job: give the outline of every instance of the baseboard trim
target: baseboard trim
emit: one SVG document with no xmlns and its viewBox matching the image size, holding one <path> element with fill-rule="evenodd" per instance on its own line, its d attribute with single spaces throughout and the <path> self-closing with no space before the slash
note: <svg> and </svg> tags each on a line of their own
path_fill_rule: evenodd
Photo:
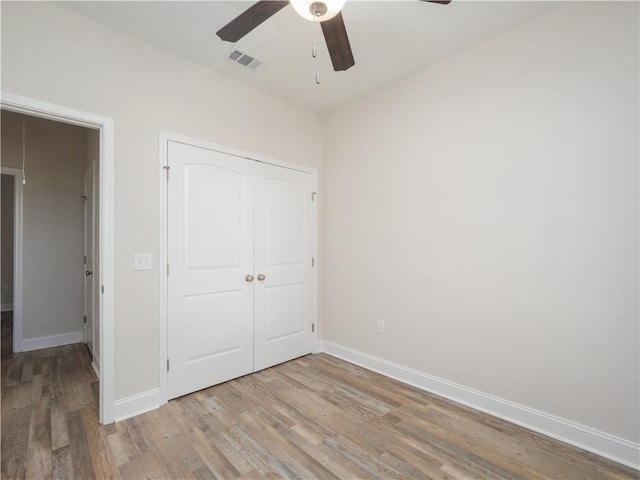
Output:
<svg viewBox="0 0 640 480">
<path fill-rule="evenodd" d="M 5 304 L 1 304 L 0 311 L 4 312 L 7 311 L 13 311 L 13 303 L 7 303 Z"/>
<path fill-rule="evenodd" d="M 63 334 L 59 334 L 32 338 L 22 338 L 22 350 L 23 352 L 36 350 L 67 345 L 71 344 L 80 343 L 83 341 L 83 331 L 77 331 Z"/>
<path fill-rule="evenodd" d="M 392 378 L 511 422 L 633 468 L 640 470 L 640 445 L 629 441 L 559 417 L 458 384 L 436 377 L 414 369 L 328 341 L 318 341 L 320 351 Z"/>
<path fill-rule="evenodd" d="M 100 375 L 98 363 L 94 360 L 92 360 L 91 365 L 99 381 L 100 379 Z"/>
<path fill-rule="evenodd" d="M 159 408 L 162 404 L 159 387 L 150 390 L 114 401 L 114 418 L 116 422 Z"/>
</svg>

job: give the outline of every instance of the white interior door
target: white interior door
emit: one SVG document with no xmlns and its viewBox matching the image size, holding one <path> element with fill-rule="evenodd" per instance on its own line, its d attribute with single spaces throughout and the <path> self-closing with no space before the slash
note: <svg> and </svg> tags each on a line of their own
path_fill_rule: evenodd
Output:
<svg viewBox="0 0 640 480">
<path fill-rule="evenodd" d="M 253 275 L 254 227 L 253 162 L 206 149 L 171 141 L 167 143 L 170 172 L 168 187 L 168 350 L 170 365 L 168 376 L 168 397 L 173 398 L 253 372 L 253 283 L 246 280 L 246 275 Z"/>
<path fill-rule="evenodd" d="M 265 164 L 257 164 L 255 178 L 255 270 L 256 274 L 254 320 L 254 370 L 259 370 L 313 352 L 315 337 L 313 325 L 315 305 L 312 258 L 314 254 L 315 224 L 315 206 L 311 198 L 315 182 L 312 174 Z"/>
<path fill-rule="evenodd" d="M 84 339 L 93 357 L 95 357 L 94 346 L 94 329 L 95 313 L 94 304 L 95 300 L 94 296 L 95 290 L 94 286 L 95 278 L 94 272 L 95 230 L 95 206 L 94 183 L 94 163 L 86 170 L 84 181 L 84 194 L 85 198 L 84 207 Z"/>
</svg>

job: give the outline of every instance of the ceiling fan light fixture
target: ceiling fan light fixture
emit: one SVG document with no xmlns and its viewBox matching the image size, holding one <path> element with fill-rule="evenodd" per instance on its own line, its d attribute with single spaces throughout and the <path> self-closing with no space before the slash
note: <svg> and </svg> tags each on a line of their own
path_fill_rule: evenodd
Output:
<svg viewBox="0 0 640 480">
<path fill-rule="evenodd" d="M 341 11 L 347 0 L 290 0 L 291 4 L 299 15 L 308 20 L 322 22 L 330 19 L 337 15 Z"/>
</svg>

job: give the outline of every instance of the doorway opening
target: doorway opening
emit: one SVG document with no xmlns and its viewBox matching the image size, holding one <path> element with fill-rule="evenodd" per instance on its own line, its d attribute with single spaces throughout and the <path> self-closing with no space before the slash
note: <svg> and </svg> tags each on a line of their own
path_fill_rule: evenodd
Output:
<svg viewBox="0 0 640 480">
<path fill-rule="evenodd" d="M 108 118 L 8 93 L 2 91 L 2 173 L 13 177 L 14 194 L 13 311 L 13 351 L 18 352 L 74 343 L 85 342 L 91 351 L 93 368 L 99 378 L 99 419 L 102 424 L 113 423 L 113 121 Z"/>
<path fill-rule="evenodd" d="M 94 169 L 99 160 L 98 131 L 13 112 L 2 111 L 2 161 L 12 169 L 3 180 L 5 188 L 19 195 L 12 204 L 22 206 L 19 216 L 7 210 L 11 202 L 3 203 L 4 217 L 14 217 L 12 222 L 3 222 L 3 241 L 3 256 L 7 264 L 19 266 L 19 282 L 14 282 L 8 271 L 3 271 L 2 288 L 7 297 L 2 301 L 6 310 L 15 305 L 20 314 L 14 316 L 13 351 L 20 352 L 84 342 L 95 357 L 93 333 L 95 285 L 93 281 L 94 239 L 98 234 L 94 220 Z M 14 300 L 14 291 L 18 293 L 19 303 Z M 14 263 L 13 255 L 21 260 Z M 18 234 L 14 242 L 14 231 Z"/>
<path fill-rule="evenodd" d="M 86 344 L 93 369 L 99 379 L 99 359 L 95 335 L 100 331 L 94 325 L 97 320 L 95 304 L 98 297 L 93 275 L 96 257 L 95 240 L 99 235 L 95 218 L 95 173 L 100 157 L 99 134 L 97 130 L 3 110 L 1 116 L 3 173 L 2 178 L 2 282 L 3 334 L 12 336 L 2 340 L 15 353 L 80 343 Z"/>
</svg>

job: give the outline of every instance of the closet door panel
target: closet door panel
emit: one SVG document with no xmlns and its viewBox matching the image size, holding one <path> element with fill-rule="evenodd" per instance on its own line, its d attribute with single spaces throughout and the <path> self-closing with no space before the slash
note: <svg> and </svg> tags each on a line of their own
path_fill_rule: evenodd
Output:
<svg viewBox="0 0 640 480">
<path fill-rule="evenodd" d="M 169 141 L 168 232 L 169 271 L 168 282 L 168 349 L 170 364 L 168 379 L 169 398 L 174 398 L 249 373 L 253 370 L 253 285 L 244 278 L 253 272 L 254 233 L 253 162 L 206 149 Z"/>
<path fill-rule="evenodd" d="M 258 163 L 255 176 L 255 270 L 258 278 L 255 285 L 254 342 L 254 369 L 258 370 L 313 352 L 315 335 L 311 329 L 314 320 L 313 273 L 312 265 L 315 213 L 312 195 L 314 180 L 312 174 Z"/>
</svg>

